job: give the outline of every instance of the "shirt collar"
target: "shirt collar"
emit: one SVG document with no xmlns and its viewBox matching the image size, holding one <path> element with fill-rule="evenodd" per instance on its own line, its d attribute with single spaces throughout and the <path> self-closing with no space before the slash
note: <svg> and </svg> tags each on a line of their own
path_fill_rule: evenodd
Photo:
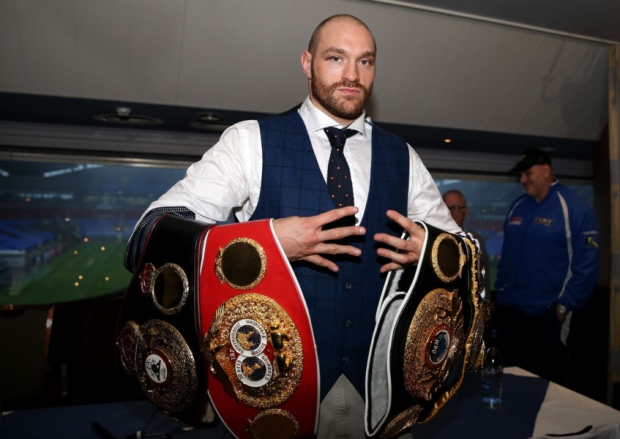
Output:
<svg viewBox="0 0 620 439">
<path fill-rule="evenodd" d="M 310 132 L 320 131 L 327 127 L 336 126 L 340 128 L 344 128 L 341 124 L 336 121 L 319 109 L 314 105 L 309 96 L 307 96 L 298 111 L 307 127 Z M 366 123 L 372 124 L 370 117 L 366 117 L 365 112 L 346 127 L 356 130 L 367 138 Z"/>
</svg>

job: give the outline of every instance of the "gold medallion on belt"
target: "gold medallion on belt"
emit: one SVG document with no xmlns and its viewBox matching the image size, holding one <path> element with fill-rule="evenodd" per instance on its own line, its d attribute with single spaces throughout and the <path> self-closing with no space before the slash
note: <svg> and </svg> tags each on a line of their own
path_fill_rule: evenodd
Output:
<svg viewBox="0 0 620 439">
<path fill-rule="evenodd" d="M 238 400 L 254 408 L 265 409 L 279 406 L 291 396 L 299 383 L 303 366 L 303 355 L 301 339 L 293 321 L 279 304 L 265 295 L 254 293 L 247 293 L 236 296 L 225 302 L 217 309 L 210 328 L 205 337 L 202 348 L 206 361 L 215 377 L 224 384 L 225 391 Z"/>
</svg>

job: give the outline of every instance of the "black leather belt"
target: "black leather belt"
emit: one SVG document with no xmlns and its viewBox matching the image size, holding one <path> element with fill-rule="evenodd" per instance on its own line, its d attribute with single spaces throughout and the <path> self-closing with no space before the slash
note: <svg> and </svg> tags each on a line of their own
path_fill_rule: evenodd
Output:
<svg viewBox="0 0 620 439">
<path fill-rule="evenodd" d="M 429 420 L 459 388 L 466 371 L 475 368 L 480 364 L 482 352 L 482 340 L 486 314 L 482 311 L 483 301 L 480 294 L 484 272 L 479 262 L 479 252 L 473 243 L 457 235 L 451 234 L 420 221 L 419 225 L 425 229 L 426 235 L 419 263 L 416 267 L 390 272 L 386 280 L 377 313 L 377 320 L 367 367 L 365 426 L 368 436 L 393 437 L 415 424 Z"/>
</svg>

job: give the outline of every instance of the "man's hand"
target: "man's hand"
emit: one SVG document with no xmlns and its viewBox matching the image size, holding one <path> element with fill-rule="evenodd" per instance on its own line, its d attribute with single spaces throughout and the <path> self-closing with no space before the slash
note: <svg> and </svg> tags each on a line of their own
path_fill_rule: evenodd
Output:
<svg viewBox="0 0 620 439">
<path fill-rule="evenodd" d="M 323 226 L 345 217 L 354 215 L 358 212 L 358 208 L 351 206 L 330 210 L 330 211 L 311 217 L 290 217 L 273 220 L 273 224 L 276 235 L 289 261 L 303 260 L 336 272 L 338 271 L 338 266 L 333 262 L 319 255 L 322 254 L 345 254 L 353 256 L 361 256 L 361 250 L 355 247 L 334 242 L 346 237 L 356 235 L 363 235 L 367 232 L 364 227 L 355 226 L 339 227 L 327 230 L 322 230 Z"/>
<path fill-rule="evenodd" d="M 383 273 L 399 269 L 417 264 L 419 260 L 425 237 L 425 230 L 406 217 L 393 210 L 389 210 L 386 214 L 389 218 L 399 224 L 410 235 L 410 239 L 406 240 L 383 233 L 379 233 L 374 236 L 375 241 L 386 244 L 394 248 L 394 250 L 383 248 L 377 249 L 377 255 L 391 260 L 392 261 L 382 266 L 379 272 Z"/>
</svg>

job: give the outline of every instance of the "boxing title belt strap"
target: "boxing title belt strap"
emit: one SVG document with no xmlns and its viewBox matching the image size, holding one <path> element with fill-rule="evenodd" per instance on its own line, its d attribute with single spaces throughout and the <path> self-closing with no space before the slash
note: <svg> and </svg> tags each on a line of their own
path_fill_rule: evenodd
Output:
<svg viewBox="0 0 620 439">
<path fill-rule="evenodd" d="M 215 418 L 215 414 L 209 406 L 206 390 L 206 369 L 200 349 L 202 340 L 197 331 L 197 300 L 201 293 L 198 283 L 198 272 L 203 239 L 210 226 L 173 215 L 168 215 L 160 218 L 155 222 L 148 236 L 140 262 L 130 283 L 121 311 L 117 339 L 118 355 L 125 372 L 135 380 L 152 403 L 169 416 L 193 427 L 208 426 Z"/>
<path fill-rule="evenodd" d="M 365 425 L 367 435 L 372 437 L 379 434 L 381 438 L 392 438 L 414 424 L 425 422 L 432 418 L 461 385 L 465 372 L 479 363 L 483 351 L 482 338 L 485 323 L 483 317 L 479 292 L 483 273 L 480 269 L 478 248 L 468 240 L 419 221 L 415 222 L 425 229 L 425 238 L 418 266 L 388 273 L 380 301 L 367 367 Z M 409 239 L 405 233 L 402 238 Z"/>
<path fill-rule="evenodd" d="M 203 290 L 208 289 L 200 301 L 200 332 L 204 334 L 203 353 L 210 371 L 208 393 L 217 412 L 230 431 L 238 438 L 280 439 L 297 437 L 304 438 L 316 436 L 319 400 L 318 361 L 312 329 L 306 304 L 292 269 L 275 236 L 270 219 L 214 227 L 208 232 L 200 279 Z"/>
</svg>

